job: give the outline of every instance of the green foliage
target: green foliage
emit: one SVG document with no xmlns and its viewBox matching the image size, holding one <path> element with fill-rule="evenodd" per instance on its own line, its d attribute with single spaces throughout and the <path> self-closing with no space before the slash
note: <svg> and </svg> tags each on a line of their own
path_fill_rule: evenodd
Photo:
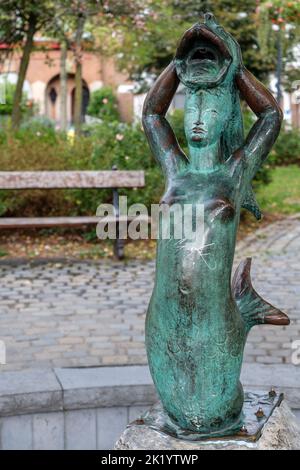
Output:
<svg viewBox="0 0 300 470">
<path fill-rule="evenodd" d="M 114 165 L 120 170 L 145 170 L 146 187 L 142 189 L 120 190 L 120 194 L 127 195 L 129 205 L 136 203 L 142 203 L 149 207 L 153 203 L 158 203 L 164 188 L 164 180 L 159 167 L 151 155 L 144 133 L 140 125 L 132 125 L 123 123 L 111 122 L 103 122 L 102 124 L 94 126 L 90 128 L 90 138 L 93 143 L 93 149 L 89 163 L 89 169 L 97 169 L 110 170 Z M 76 199 L 79 203 L 79 210 L 84 213 L 92 207 L 97 207 L 101 200 L 111 201 L 112 195 L 111 191 L 98 191 L 92 192 L 76 190 Z"/>
<path fill-rule="evenodd" d="M 295 45 L 299 44 L 300 22 L 300 5 L 299 0 L 270 0 L 259 2 L 257 9 L 257 36 L 259 45 L 262 53 L 266 56 L 278 54 L 278 46 L 282 49 L 281 70 L 281 78 L 285 89 L 291 91 L 291 83 L 298 78 L 298 71 L 292 66 L 295 62 Z"/>
<path fill-rule="evenodd" d="M 300 5 L 298 0 L 271 0 L 261 2 L 257 10 L 261 13 L 266 13 L 270 21 L 276 24 L 282 25 L 287 24 L 300 24 Z"/>
<path fill-rule="evenodd" d="M 0 105 L 0 115 L 11 115 L 13 106 L 13 101 L 15 90 L 15 85 L 7 82 L 4 84 L 5 94 L 5 103 L 1 104 Z M 23 93 L 23 96 L 21 104 L 20 103 L 22 113 L 23 113 L 27 110 L 26 103 L 27 97 L 25 93 Z"/>
<path fill-rule="evenodd" d="M 122 68 L 129 70 L 133 77 L 142 81 L 145 72 L 157 75 L 173 59 L 178 41 L 183 33 L 195 23 L 197 22 L 203 12 L 211 11 L 224 28 L 234 35 L 240 44 L 245 65 L 256 76 L 261 79 L 265 79 L 270 71 L 275 70 L 276 56 L 274 48 L 267 55 L 263 53 L 259 45 L 258 38 L 259 29 L 257 25 L 257 0 L 221 0 L 217 2 L 208 0 L 152 0 L 148 6 L 147 13 L 135 28 L 128 28 L 128 24 L 115 26 L 115 37 L 123 38 L 118 41 L 114 38 L 110 45 L 105 45 L 110 52 L 112 46 L 116 52 L 121 52 L 120 64 Z M 107 38 L 107 31 L 98 30 L 102 42 L 103 37 Z"/>
<path fill-rule="evenodd" d="M 9 127 L 0 129 L 0 165 L 2 171 L 59 170 L 70 170 L 80 168 L 80 162 L 92 153 L 92 144 L 89 139 L 80 139 L 73 144 L 67 138 L 65 134 L 55 133 L 53 128 L 48 125 L 44 126 L 40 123 L 32 126 L 21 127 L 18 131 L 14 131 Z M 24 216 L 45 215 L 65 215 L 72 212 L 75 205 L 67 198 L 68 194 L 58 190 L 48 191 L 35 190 L 17 191 L 2 191 L 0 193 L 0 214 Z M 83 162 L 81 168 L 85 168 Z"/>
<path fill-rule="evenodd" d="M 271 170 L 272 181 L 268 186 L 261 185 L 258 191 L 258 201 L 263 212 L 287 214 L 298 213 L 300 212 L 300 187 L 299 183 L 300 179 L 300 167 L 295 165 L 276 167 Z"/>
<path fill-rule="evenodd" d="M 158 202 L 164 188 L 164 181 L 160 170 L 150 153 L 141 127 L 117 122 L 104 122 L 90 127 L 88 135 L 72 140 L 62 133 L 55 133 L 52 127 L 39 125 L 20 129 L 14 132 L 9 129 L 0 129 L 0 162 L 1 170 L 95 170 L 110 170 L 114 164 L 121 170 L 145 170 L 146 187 L 134 190 L 120 190 L 120 194 L 128 195 L 128 204 L 139 202 L 148 205 Z M 94 215 L 99 204 L 103 202 L 112 202 L 112 190 L 54 190 L 50 191 L 34 190 L 25 191 L 0 191 L 0 215 L 30 216 L 39 215 Z"/>
<path fill-rule="evenodd" d="M 26 140 L 38 137 L 40 141 L 41 136 L 45 141 L 56 143 L 56 133 L 53 121 L 46 117 L 40 117 L 36 116 L 25 120 L 21 125 L 19 129 L 15 132 L 15 136 L 20 140 L 26 143 Z"/>
<path fill-rule="evenodd" d="M 101 88 L 102 89 L 97 90 L 92 93 L 87 111 L 88 114 L 94 117 L 100 118 L 104 121 L 119 121 L 119 116 L 117 99 L 111 87 L 106 86 Z"/>
<path fill-rule="evenodd" d="M 244 132 L 245 136 L 247 136 L 253 125 L 256 119 L 256 116 L 248 107 L 246 108 L 243 102 L 242 108 L 243 112 L 243 116 Z"/>
<path fill-rule="evenodd" d="M 271 152 L 270 158 L 271 164 L 275 166 L 283 165 L 298 164 L 300 167 L 300 133 L 299 129 L 295 128 L 289 128 L 283 127 L 277 140 Z"/>
<path fill-rule="evenodd" d="M 23 40 L 28 35 L 28 25 L 34 20 L 37 30 L 44 27 L 49 22 L 53 21 L 55 9 L 55 2 L 51 0 L 30 0 L 26 1 L 22 0 L 6 0 L 0 3 L 0 17 L 1 21 L 0 38 L 8 44 L 15 44 Z"/>
</svg>

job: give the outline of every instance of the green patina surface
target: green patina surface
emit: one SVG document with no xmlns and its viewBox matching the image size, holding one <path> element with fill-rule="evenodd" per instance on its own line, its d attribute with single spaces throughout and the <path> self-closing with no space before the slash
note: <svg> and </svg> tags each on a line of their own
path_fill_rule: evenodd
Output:
<svg viewBox="0 0 300 470">
<path fill-rule="evenodd" d="M 215 21 L 211 15 L 206 15 L 204 24 L 197 24 L 186 33 L 181 41 L 174 61 L 159 78 L 147 97 L 144 108 L 143 121 L 146 134 L 154 155 L 161 166 L 166 179 L 166 189 L 161 201 L 171 208 L 175 205 L 184 208 L 185 204 L 204 206 L 204 234 L 202 239 L 175 238 L 173 229 L 177 219 L 172 219 L 170 239 L 158 239 L 156 281 L 146 320 L 146 344 L 150 368 L 160 399 L 174 429 L 179 436 L 184 430 L 203 435 L 226 435 L 240 430 L 244 393 L 239 380 L 247 334 L 252 326 L 259 323 L 283 324 L 288 321 L 286 316 L 259 297 L 251 285 L 249 260 L 241 265 L 231 286 L 232 268 L 241 207 L 247 207 L 258 219 L 260 215 L 251 187 L 251 180 L 267 155 L 279 132 L 281 119 L 276 103 L 266 89 L 243 68 L 238 44 Z M 189 147 L 189 157 L 183 154 L 165 117 L 166 111 L 180 81 L 186 86 L 185 129 Z M 259 119 L 245 141 L 243 133 L 239 94 L 243 94 Z"/>
</svg>

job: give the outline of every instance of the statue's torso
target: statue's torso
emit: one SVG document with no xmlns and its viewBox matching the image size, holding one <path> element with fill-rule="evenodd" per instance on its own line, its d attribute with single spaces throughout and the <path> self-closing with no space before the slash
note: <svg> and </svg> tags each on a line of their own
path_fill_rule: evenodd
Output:
<svg viewBox="0 0 300 470">
<path fill-rule="evenodd" d="M 170 404 L 169 413 L 177 416 L 180 411 L 176 409 L 176 404 L 186 400 L 185 415 L 201 413 L 202 406 L 208 407 L 207 416 L 203 416 L 203 420 L 209 421 L 209 406 L 207 396 L 212 403 L 215 389 L 216 401 L 226 409 L 226 397 L 228 393 L 228 402 L 232 403 L 232 395 L 239 393 L 239 376 L 245 339 L 244 325 L 231 292 L 230 281 L 240 206 L 237 187 L 224 169 L 206 174 L 187 173 L 177 178 L 162 199 L 172 207 L 176 204 L 204 204 L 204 245 L 184 239 L 178 240 L 173 238 L 158 240 L 156 282 L 147 317 L 147 348 L 151 367 L 156 369 L 157 388 L 164 396 L 164 402 Z M 231 384 L 226 382 L 231 376 Z"/>
<path fill-rule="evenodd" d="M 220 288 L 224 294 L 223 284 L 230 279 L 240 212 L 240 202 L 241 198 L 238 186 L 230 176 L 225 168 L 209 173 L 186 173 L 176 178 L 169 189 L 162 198 L 162 202 L 168 204 L 172 210 L 176 204 L 180 207 L 183 215 L 186 207 L 193 205 L 193 231 L 198 223 L 199 233 L 203 238 L 189 239 L 185 237 L 185 226 L 182 224 L 182 239 L 176 239 L 176 232 L 171 221 L 170 239 L 158 239 L 158 262 L 159 268 L 156 273 L 158 278 L 172 276 L 175 282 L 186 284 L 182 289 L 189 289 L 191 294 L 199 295 L 199 289 L 202 290 L 201 295 L 210 294 L 213 288 L 217 293 Z M 222 282 L 218 283 L 218 273 L 221 273 Z M 175 263 L 175 269 L 168 269 Z"/>
</svg>

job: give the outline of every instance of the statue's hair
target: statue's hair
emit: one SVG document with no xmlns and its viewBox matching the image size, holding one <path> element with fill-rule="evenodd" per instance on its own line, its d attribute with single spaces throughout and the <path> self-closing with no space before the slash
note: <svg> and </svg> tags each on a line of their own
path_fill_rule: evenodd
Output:
<svg viewBox="0 0 300 470">
<path fill-rule="evenodd" d="M 243 145 L 244 139 L 244 133 L 243 120 L 238 92 L 234 87 L 231 91 L 232 102 L 231 115 L 228 122 L 224 127 L 224 130 L 221 137 L 221 147 L 223 151 L 223 157 L 225 161 L 239 148 Z"/>
</svg>

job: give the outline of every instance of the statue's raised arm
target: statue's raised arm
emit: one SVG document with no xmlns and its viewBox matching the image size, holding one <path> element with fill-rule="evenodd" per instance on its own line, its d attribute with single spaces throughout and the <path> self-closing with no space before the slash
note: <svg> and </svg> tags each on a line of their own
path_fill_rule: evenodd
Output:
<svg viewBox="0 0 300 470">
<path fill-rule="evenodd" d="M 173 61 L 162 73 L 158 78 L 149 92 L 146 97 L 143 109 L 143 126 L 151 149 L 154 156 L 161 166 L 167 180 L 167 184 L 171 184 L 172 180 L 178 171 L 180 161 L 186 161 L 186 157 L 180 148 L 175 135 L 170 125 L 165 116 L 178 87 L 179 81 Z"/>
<path fill-rule="evenodd" d="M 274 98 L 264 85 L 260 82 L 245 68 L 242 66 L 236 77 L 236 82 L 241 94 L 253 112 L 257 115 L 258 119 L 251 129 L 247 137 L 243 148 L 246 160 L 246 173 L 250 180 L 254 177 L 256 173 L 268 155 L 279 133 L 282 120 L 282 111 Z"/>
</svg>

